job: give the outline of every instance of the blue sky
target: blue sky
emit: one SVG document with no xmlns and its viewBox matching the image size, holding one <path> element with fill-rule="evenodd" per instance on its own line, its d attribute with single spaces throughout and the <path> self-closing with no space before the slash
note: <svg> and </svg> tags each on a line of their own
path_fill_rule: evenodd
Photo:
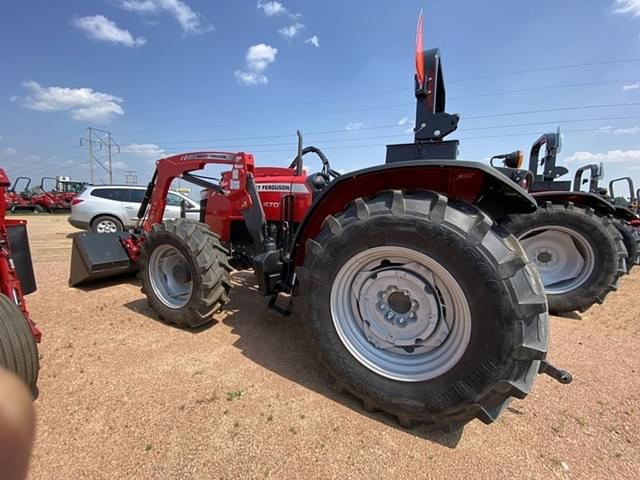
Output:
<svg viewBox="0 0 640 480">
<path fill-rule="evenodd" d="M 109 130 L 122 149 L 115 157 L 114 181 L 123 183 L 125 170 L 136 170 L 141 184 L 148 179 L 155 159 L 173 152 L 209 149 L 254 152 L 260 165 L 284 165 L 295 155 L 295 129 L 306 131 L 306 142 L 324 149 L 337 169 L 349 170 L 384 162 L 384 144 L 411 141 L 414 116 L 413 82 L 415 25 L 421 7 L 425 16 L 425 46 L 441 48 L 448 96 L 448 111 L 462 114 L 459 130 L 450 137 L 461 139 L 461 159 L 484 161 L 494 153 L 528 148 L 537 136 L 560 125 L 565 132 L 562 158 L 572 170 L 583 163 L 605 161 L 608 177 L 632 174 L 640 184 L 640 104 L 640 76 L 640 0 L 540 0 L 535 2 L 415 0 L 320 1 L 108 0 L 6 1 L 0 8 L 0 163 L 11 176 L 71 175 L 74 179 L 89 179 L 86 147 L 78 144 L 88 125 Z M 597 105 L 601 108 L 574 108 Z"/>
</svg>

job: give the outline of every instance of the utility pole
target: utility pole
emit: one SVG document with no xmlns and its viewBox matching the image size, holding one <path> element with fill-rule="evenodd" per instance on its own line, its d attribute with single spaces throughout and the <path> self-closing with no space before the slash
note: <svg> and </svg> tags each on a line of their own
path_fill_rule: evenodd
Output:
<svg viewBox="0 0 640 480">
<path fill-rule="evenodd" d="M 89 151 L 89 161 L 91 177 L 91 183 L 95 184 L 97 179 L 96 174 L 96 164 L 108 173 L 108 183 L 113 184 L 113 175 L 112 160 L 113 150 L 115 147 L 120 154 L 120 146 L 114 140 L 111 132 L 91 127 L 88 127 L 86 137 L 81 137 L 80 142 L 81 147 L 86 141 Z M 99 160 L 95 152 L 96 144 L 101 151 L 104 146 L 107 151 L 107 165 L 104 164 L 103 161 Z"/>
</svg>

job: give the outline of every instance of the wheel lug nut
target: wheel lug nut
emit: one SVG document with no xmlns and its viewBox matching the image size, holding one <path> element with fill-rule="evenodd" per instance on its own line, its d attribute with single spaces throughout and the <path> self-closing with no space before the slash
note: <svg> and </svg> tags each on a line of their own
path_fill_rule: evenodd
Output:
<svg viewBox="0 0 640 480">
<path fill-rule="evenodd" d="M 418 317 L 417 316 L 415 312 L 410 312 L 409 315 L 409 319 L 414 320 Z"/>
<path fill-rule="evenodd" d="M 386 319 L 388 320 L 392 320 L 395 316 L 395 314 L 393 312 L 389 311 L 385 316 Z"/>
<path fill-rule="evenodd" d="M 378 307 L 381 311 L 385 311 L 387 308 L 386 304 L 381 302 L 382 303 L 378 303 Z"/>
</svg>

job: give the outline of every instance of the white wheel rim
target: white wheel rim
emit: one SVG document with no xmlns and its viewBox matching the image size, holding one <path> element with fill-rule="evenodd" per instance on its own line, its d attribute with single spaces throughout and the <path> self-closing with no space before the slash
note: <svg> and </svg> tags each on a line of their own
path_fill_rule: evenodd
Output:
<svg viewBox="0 0 640 480">
<path fill-rule="evenodd" d="M 568 228 L 556 225 L 547 227 L 539 227 L 528 230 L 518 237 L 529 259 L 535 263 L 544 285 L 547 294 L 564 294 L 579 288 L 588 281 L 595 267 L 595 253 L 590 243 L 579 233 Z"/>
<path fill-rule="evenodd" d="M 190 268 L 183 254 L 176 248 L 170 245 L 160 245 L 154 249 L 149 258 L 148 273 L 152 289 L 156 297 L 167 307 L 173 309 L 179 309 L 185 306 L 191 298 L 193 289 L 193 285 Z"/>
<path fill-rule="evenodd" d="M 334 326 L 342 343 L 358 362 L 381 376 L 403 382 L 418 382 L 435 378 L 447 372 L 456 365 L 466 350 L 470 339 L 472 323 L 470 309 L 464 292 L 454 277 L 439 263 L 427 255 L 405 247 L 383 246 L 368 249 L 353 256 L 338 270 L 330 294 L 330 306 Z"/>
</svg>

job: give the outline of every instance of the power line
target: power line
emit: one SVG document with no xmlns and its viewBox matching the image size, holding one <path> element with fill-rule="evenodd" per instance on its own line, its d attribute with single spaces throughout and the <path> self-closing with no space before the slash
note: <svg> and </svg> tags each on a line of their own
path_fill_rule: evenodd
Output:
<svg viewBox="0 0 640 480">
<path fill-rule="evenodd" d="M 608 60 L 559 65 L 503 72 L 498 72 L 481 76 L 447 80 L 447 84 L 451 84 L 505 77 L 527 74 L 552 71 L 591 67 L 606 65 L 637 63 L 640 62 L 640 58 L 630 58 L 628 59 Z M 288 105 L 296 107 L 303 105 L 323 104 L 329 102 L 355 98 L 368 97 L 381 94 L 413 90 L 408 86 L 403 87 L 374 91 L 370 91 L 364 94 L 358 94 L 336 97 L 332 97 L 312 102 L 297 102 Z M 180 117 L 174 117 L 164 122 L 169 122 L 178 119 L 200 118 L 205 117 L 209 118 L 232 115 L 237 113 L 236 109 L 230 111 L 192 115 Z M 261 111 L 279 109 L 288 106 L 280 104 L 271 108 L 261 108 Z M 518 91 L 513 91 L 509 93 L 518 93 Z M 622 81 L 613 83 L 626 83 Z M 156 124 L 161 123 L 157 120 Z"/>
<path fill-rule="evenodd" d="M 467 117 L 463 116 L 461 121 L 480 119 L 535 114 L 533 113 L 548 113 L 566 111 L 573 111 L 589 109 L 594 109 L 636 106 L 640 105 L 640 101 L 621 104 L 606 104 L 575 106 L 545 109 L 511 112 L 507 112 Z M 233 137 L 213 139 L 199 139 L 183 140 L 168 142 L 149 142 L 159 146 L 200 143 L 220 143 L 230 141 L 243 141 L 255 139 L 292 138 L 296 135 L 292 133 L 281 134 L 246 137 Z M 351 132 L 389 128 L 410 127 L 409 123 L 400 125 L 397 123 L 372 126 L 367 126 L 352 130 Z M 341 133 L 346 133 L 350 131 L 344 129 L 323 130 L 306 132 L 305 135 L 319 135 Z"/>
</svg>

